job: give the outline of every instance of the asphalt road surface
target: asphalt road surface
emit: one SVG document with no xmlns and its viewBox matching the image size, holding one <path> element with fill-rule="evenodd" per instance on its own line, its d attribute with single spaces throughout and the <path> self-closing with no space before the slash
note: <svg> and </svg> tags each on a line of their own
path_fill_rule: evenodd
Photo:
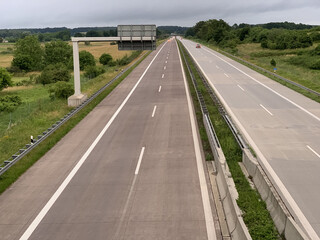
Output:
<svg viewBox="0 0 320 240">
<path fill-rule="evenodd" d="M 258 155 L 260 161 L 280 192 L 294 217 L 306 231 L 312 239 L 319 239 L 320 233 L 320 127 L 320 104 L 313 101 L 246 67 L 206 47 L 196 48 L 196 43 L 188 40 L 181 40 L 205 74 L 211 85 L 218 94 L 237 125 Z"/>
<path fill-rule="evenodd" d="M 51 150 L 31 168 L 9 189 L 0 196 L 0 235 L 2 240 L 13 239 L 74 239 L 78 240 L 113 239 L 216 239 L 214 230 L 210 200 L 203 167 L 203 160 L 200 150 L 192 107 L 181 68 L 176 42 L 172 39 L 151 54 L 104 100 L 82 121 Z"/>
</svg>

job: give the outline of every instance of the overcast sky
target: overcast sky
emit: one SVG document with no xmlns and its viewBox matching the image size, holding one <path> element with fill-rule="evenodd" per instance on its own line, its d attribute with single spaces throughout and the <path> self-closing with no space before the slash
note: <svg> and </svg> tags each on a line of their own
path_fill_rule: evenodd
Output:
<svg viewBox="0 0 320 240">
<path fill-rule="evenodd" d="M 212 19 L 223 19 L 231 25 L 235 23 L 248 23 L 252 24 L 285 21 L 317 25 L 320 25 L 320 0 L 191 0 L 111 0 L 21 0 L 0 0 L 1 11 L 0 16 L 0 29 L 5 28 L 23 28 L 66 27 L 107 26 L 116 26 L 119 24 L 145 24 L 168 25 L 193 26 L 197 21 Z"/>
</svg>

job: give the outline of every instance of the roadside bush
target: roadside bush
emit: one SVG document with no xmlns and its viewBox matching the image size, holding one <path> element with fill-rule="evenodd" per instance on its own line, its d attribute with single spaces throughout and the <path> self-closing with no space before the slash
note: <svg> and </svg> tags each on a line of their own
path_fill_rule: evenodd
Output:
<svg viewBox="0 0 320 240">
<path fill-rule="evenodd" d="M 90 79 L 94 78 L 104 73 L 105 73 L 105 69 L 103 67 L 99 66 L 87 66 L 85 69 L 85 71 L 84 76 L 89 78 Z"/>
<path fill-rule="evenodd" d="M 0 112 L 13 112 L 18 106 L 22 104 L 22 101 L 20 97 L 16 95 L 12 95 L 14 96 L 10 96 L 0 97 Z"/>
<path fill-rule="evenodd" d="M 320 44 L 312 51 L 312 55 L 320 55 Z"/>
<path fill-rule="evenodd" d="M 8 71 L 4 68 L 0 67 L 0 91 L 3 90 L 3 89 L 13 85 L 11 78 L 11 76 Z"/>
<path fill-rule="evenodd" d="M 104 54 L 101 55 L 99 59 L 99 62 L 103 65 L 108 65 L 108 63 L 112 61 L 112 56 L 109 54 L 104 53 Z"/>
<path fill-rule="evenodd" d="M 94 57 L 90 52 L 86 51 L 80 51 L 79 55 L 80 69 L 80 70 L 84 70 L 87 66 L 94 66 L 96 65 Z"/>
<path fill-rule="evenodd" d="M 51 86 L 50 87 L 48 91 L 49 91 L 50 97 L 53 101 L 55 98 L 59 98 L 66 99 L 73 94 L 73 87 L 71 83 L 59 81 L 57 82 Z"/>
<path fill-rule="evenodd" d="M 36 80 L 37 83 L 40 83 L 44 85 L 47 84 L 54 83 L 60 81 L 68 82 L 70 80 L 71 76 L 71 75 L 68 69 L 64 64 L 60 63 L 56 64 L 53 64 L 49 65 L 45 68 L 41 74 Z"/>
<path fill-rule="evenodd" d="M 310 68 L 316 70 L 320 70 L 320 60 L 317 61 L 312 64 L 311 64 Z"/>
</svg>

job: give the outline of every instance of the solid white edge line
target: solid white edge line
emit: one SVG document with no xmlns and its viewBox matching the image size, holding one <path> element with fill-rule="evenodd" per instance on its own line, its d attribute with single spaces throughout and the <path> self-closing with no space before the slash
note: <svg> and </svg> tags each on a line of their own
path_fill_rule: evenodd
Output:
<svg viewBox="0 0 320 240">
<path fill-rule="evenodd" d="M 237 86 L 243 91 L 246 91 L 238 84 Z"/>
<path fill-rule="evenodd" d="M 313 152 L 318 158 L 320 158 L 320 154 L 319 154 L 313 149 L 308 145 L 307 144 L 307 148 Z"/>
<path fill-rule="evenodd" d="M 315 115 L 307 110 L 308 109 L 303 108 L 303 107 L 296 103 L 284 96 L 279 93 L 266 85 L 262 83 L 253 77 L 243 71 L 227 61 L 220 57 L 214 53 L 206 49 L 204 49 L 204 50 L 218 58 L 226 63 L 240 72 L 256 82 L 262 86 L 266 88 L 275 94 L 292 104 L 312 117 L 319 121 L 320 121 L 320 118 Z"/>
<path fill-rule="evenodd" d="M 282 182 L 269 163 L 265 157 L 247 132 L 243 126 L 231 110 L 231 109 L 227 104 L 212 82 L 208 81 L 210 85 L 215 91 L 218 97 L 227 111 L 247 140 L 251 146 L 255 151 L 260 160 L 260 162 L 264 167 L 270 175 L 280 190 L 284 197 L 286 201 L 292 209 L 307 233 L 313 240 L 320 240 L 320 239 L 309 222 L 306 218 L 289 192 Z M 193 56 L 190 51 L 189 52 L 193 59 L 196 63 L 204 75 L 208 80 L 210 79 L 206 74 L 198 62 Z"/>
<path fill-rule="evenodd" d="M 27 240 L 32 234 L 42 220 L 48 212 L 59 197 L 69 183 L 83 164 L 86 160 L 89 155 L 103 136 L 117 116 L 129 99 L 141 81 L 152 64 L 158 55 L 166 44 L 165 42 L 164 44 L 149 64 L 137 82 L 124 100 L 103 129 L 76 165 L 71 171 L 66 178 L 59 187 L 39 213 L 29 226 L 22 236 L 21 235 L 20 240 Z"/>
<path fill-rule="evenodd" d="M 164 74 L 162 74 L 162 78 L 164 78 Z"/>
<path fill-rule="evenodd" d="M 158 91 L 158 92 L 162 92 L 161 91 L 162 86 L 160 84 Z"/>
<path fill-rule="evenodd" d="M 194 114 L 191 101 L 190 94 L 183 66 L 181 57 L 178 46 L 176 41 L 181 68 L 187 99 L 189 113 L 189 117 L 191 122 L 191 126 L 194 143 L 194 148 L 196 156 L 196 160 L 198 172 L 201 193 L 204 211 L 206 225 L 207 233 L 208 240 L 216 240 L 216 234 L 213 219 L 211 207 L 209 198 L 208 189 L 205 176 L 199 141 L 197 133 Z"/>
<path fill-rule="evenodd" d="M 259 104 L 264 110 L 272 116 L 274 115 L 265 107 L 261 104 Z"/>
<path fill-rule="evenodd" d="M 153 109 L 152 115 L 152 119 L 154 116 L 157 108 L 156 104 Z"/>
<path fill-rule="evenodd" d="M 145 149 L 145 147 L 142 147 L 139 157 L 135 172 L 135 175 L 138 175 L 140 167 L 144 153 Z"/>
</svg>

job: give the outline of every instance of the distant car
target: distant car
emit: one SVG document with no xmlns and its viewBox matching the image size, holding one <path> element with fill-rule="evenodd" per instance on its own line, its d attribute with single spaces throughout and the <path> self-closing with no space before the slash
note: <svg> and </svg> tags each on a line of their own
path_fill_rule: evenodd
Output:
<svg viewBox="0 0 320 240">
<path fill-rule="evenodd" d="M 196 44 L 196 48 L 201 48 L 201 45 L 200 44 Z"/>
</svg>

